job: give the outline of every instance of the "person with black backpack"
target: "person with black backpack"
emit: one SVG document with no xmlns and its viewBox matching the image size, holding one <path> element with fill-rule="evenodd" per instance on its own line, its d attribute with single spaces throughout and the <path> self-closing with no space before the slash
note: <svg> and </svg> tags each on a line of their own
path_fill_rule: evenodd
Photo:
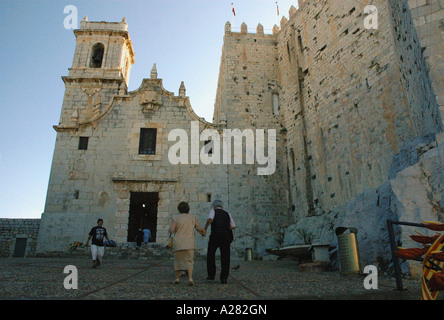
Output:
<svg viewBox="0 0 444 320">
<path fill-rule="evenodd" d="M 97 219 L 97 226 L 92 228 L 90 232 L 87 240 L 85 246 L 88 246 L 89 240 L 93 239 L 92 240 L 91 249 L 92 258 L 93 262 L 93 268 L 97 268 L 100 264 L 101 260 L 103 259 L 104 253 L 104 237 L 110 242 L 106 229 L 102 227 L 103 223 L 103 219 Z"/>
<path fill-rule="evenodd" d="M 223 202 L 219 200 L 215 200 L 212 205 L 213 208 L 210 210 L 204 230 L 206 231 L 211 224 L 211 232 L 207 252 L 207 273 L 208 275 L 207 280 L 214 280 L 216 272 L 215 254 L 217 249 L 220 248 L 221 262 L 221 267 L 220 280 L 222 284 L 226 284 L 229 275 L 230 263 L 230 246 L 233 239 L 233 230 L 236 226 L 232 217 L 228 212 L 222 209 Z"/>
</svg>

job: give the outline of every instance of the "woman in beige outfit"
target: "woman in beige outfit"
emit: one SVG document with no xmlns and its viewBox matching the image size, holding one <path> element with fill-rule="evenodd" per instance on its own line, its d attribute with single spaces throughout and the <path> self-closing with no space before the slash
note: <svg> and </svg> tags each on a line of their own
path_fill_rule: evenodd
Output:
<svg viewBox="0 0 444 320">
<path fill-rule="evenodd" d="M 201 235 L 205 235 L 205 230 L 201 228 L 195 216 L 189 213 L 189 205 L 185 201 L 178 204 L 179 216 L 173 217 L 173 221 L 169 231 L 171 234 L 175 234 L 173 240 L 174 264 L 175 274 L 176 278 L 174 283 L 179 283 L 179 276 L 180 270 L 188 270 L 189 283 L 192 287 L 194 284 L 192 277 L 194 262 L 195 236 L 194 231 L 195 228 Z"/>
</svg>

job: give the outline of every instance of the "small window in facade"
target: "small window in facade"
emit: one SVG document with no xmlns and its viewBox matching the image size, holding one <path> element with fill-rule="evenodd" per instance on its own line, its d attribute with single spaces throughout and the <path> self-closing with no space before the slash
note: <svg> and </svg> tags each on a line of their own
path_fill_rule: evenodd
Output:
<svg viewBox="0 0 444 320">
<path fill-rule="evenodd" d="M 212 194 L 211 193 L 207 193 L 207 202 L 211 202 L 212 200 Z"/>
<path fill-rule="evenodd" d="M 80 191 L 79 190 L 75 190 L 74 197 L 74 199 L 79 199 L 79 193 Z"/>
<path fill-rule="evenodd" d="M 103 59 L 104 52 L 104 48 L 103 44 L 99 43 L 98 43 L 93 46 L 92 51 L 90 66 L 92 68 L 101 68 Z"/>
<path fill-rule="evenodd" d="M 204 143 L 204 150 L 206 154 L 213 154 L 213 150 L 214 142 L 211 140 L 206 140 Z"/>
<path fill-rule="evenodd" d="M 154 155 L 155 155 L 156 149 L 157 129 L 153 128 L 141 128 L 140 133 L 139 150 L 139 154 Z"/>
<path fill-rule="evenodd" d="M 79 139 L 78 150 L 87 150 L 88 146 L 88 142 L 89 138 L 87 137 L 80 137 Z"/>
</svg>

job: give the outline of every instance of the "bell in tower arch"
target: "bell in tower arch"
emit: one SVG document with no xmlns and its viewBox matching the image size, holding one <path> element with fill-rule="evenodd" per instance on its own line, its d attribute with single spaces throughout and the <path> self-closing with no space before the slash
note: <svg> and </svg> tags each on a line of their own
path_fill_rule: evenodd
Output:
<svg viewBox="0 0 444 320">
<path fill-rule="evenodd" d="M 99 43 L 98 43 L 94 45 L 92 49 L 92 53 L 90 67 L 95 68 L 101 68 L 102 64 L 104 51 L 104 47 L 103 44 Z"/>
</svg>

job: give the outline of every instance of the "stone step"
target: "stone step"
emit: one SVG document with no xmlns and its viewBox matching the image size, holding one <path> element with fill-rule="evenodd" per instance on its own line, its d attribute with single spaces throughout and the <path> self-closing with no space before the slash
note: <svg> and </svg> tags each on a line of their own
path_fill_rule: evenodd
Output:
<svg viewBox="0 0 444 320">
<path fill-rule="evenodd" d="M 138 249 L 135 243 L 125 243 L 117 245 L 116 247 L 105 247 L 105 259 L 113 258 L 124 259 L 146 259 L 150 257 L 173 257 L 173 252 L 171 248 L 165 248 L 165 244 L 155 243 L 149 243 L 148 246 L 143 245 Z M 74 250 L 68 250 L 64 252 L 48 252 L 43 255 L 39 257 L 60 257 L 81 256 L 90 257 L 91 254 L 90 247 L 81 247 Z M 195 250 L 195 257 L 206 256 L 206 251 L 199 250 Z"/>
<path fill-rule="evenodd" d="M 173 255 L 171 248 L 165 248 L 164 244 L 150 243 L 147 245 L 142 245 L 139 249 L 135 244 L 131 243 L 126 243 L 116 247 L 106 247 L 106 257 L 115 257 L 124 259 L 126 258 L 130 259 L 132 258 L 136 259 L 141 258 L 146 258 L 152 256 L 156 256 L 169 257 Z"/>
</svg>

